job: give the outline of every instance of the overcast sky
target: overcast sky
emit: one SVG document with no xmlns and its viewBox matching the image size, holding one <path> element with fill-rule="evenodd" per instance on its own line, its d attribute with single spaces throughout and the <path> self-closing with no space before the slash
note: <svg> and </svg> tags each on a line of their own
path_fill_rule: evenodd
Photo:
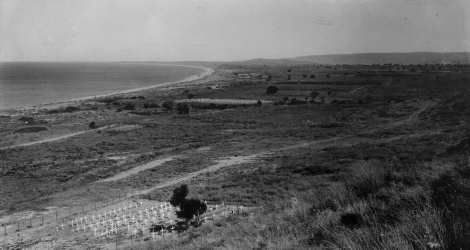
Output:
<svg viewBox="0 0 470 250">
<path fill-rule="evenodd" d="M 233 0 L 147 0 L 26 0 L 0 0 L 0 61 L 110 61 L 133 60 L 178 61 L 182 60 L 219 61 L 242 60 L 257 58 L 278 58 L 311 55 L 372 52 L 415 52 L 420 51 L 443 52 L 470 52 L 470 0 L 311 0 L 301 1 Z"/>
</svg>

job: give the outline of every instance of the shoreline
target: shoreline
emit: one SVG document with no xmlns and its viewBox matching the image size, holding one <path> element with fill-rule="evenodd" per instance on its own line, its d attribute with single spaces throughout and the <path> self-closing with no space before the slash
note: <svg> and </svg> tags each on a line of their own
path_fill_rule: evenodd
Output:
<svg viewBox="0 0 470 250">
<path fill-rule="evenodd" d="M 169 82 L 152 85 L 143 87 L 128 89 L 106 94 L 76 98 L 66 100 L 62 101 L 47 103 L 43 103 L 35 105 L 22 107 L 12 108 L 0 109 L 0 115 L 4 115 L 4 113 L 23 111 L 45 108 L 49 106 L 54 107 L 58 105 L 65 105 L 73 102 L 84 101 L 105 97 L 109 97 L 117 95 L 126 94 L 148 90 L 154 89 L 167 86 L 173 84 L 177 84 L 187 82 L 195 81 L 211 75 L 216 71 L 212 68 L 205 67 L 199 66 L 190 65 L 172 64 L 168 64 L 158 63 L 155 65 L 170 66 L 176 66 L 205 69 L 205 71 L 201 73 L 196 75 L 192 75 L 178 81 Z"/>
</svg>

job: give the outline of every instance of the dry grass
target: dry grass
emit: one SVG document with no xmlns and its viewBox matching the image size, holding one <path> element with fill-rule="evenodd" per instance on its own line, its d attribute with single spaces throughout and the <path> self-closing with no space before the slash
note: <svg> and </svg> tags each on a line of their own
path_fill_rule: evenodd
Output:
<svg viewBox="0 0 470 250">
<path fill-rule="evenodd" d="M 357 163 L 354 167 L 349 180 L 345 183 L 318 190 L 312 195 L 269 203 L 247 214 L 237 215 L 228 218 L 224 218 L 213 225 L 206 225 L 183 232 L 175 242 L 158 242 L 151 246 L 135 248 L 133 249 L 359 249 L 468 249 L 468 223 L 456 207 L 470 201 L 470 196 L 460 196 L 460 201 L 452 200 L 454 209 L 439 205 L 436 199 L 436 184 L 450 172 L 459 174 L 453 177 L 460 183 L 469 183 L 469 166 L 458 157 L 409 166 L 374 161 Z M 460 190 L 464 194 L 469 190 Z"/>
</svg>

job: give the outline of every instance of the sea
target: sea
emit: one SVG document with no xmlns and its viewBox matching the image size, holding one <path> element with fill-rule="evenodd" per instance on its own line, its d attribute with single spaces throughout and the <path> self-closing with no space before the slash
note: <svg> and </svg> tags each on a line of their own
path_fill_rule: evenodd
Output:
<svg viewBox="0 0 470 250">
<path fill-rule="evenodd" d="M 180 80 L 203 73 L 205 69 L 185 66 L 165 65 L 153 63 L 100 62 L 2 62 L 0 66 L 0 110 L 33 106 L 42 104 L 58 102 L 94 96 L 111 94 L 127 90 L 147 87 Z"/>
</svg>

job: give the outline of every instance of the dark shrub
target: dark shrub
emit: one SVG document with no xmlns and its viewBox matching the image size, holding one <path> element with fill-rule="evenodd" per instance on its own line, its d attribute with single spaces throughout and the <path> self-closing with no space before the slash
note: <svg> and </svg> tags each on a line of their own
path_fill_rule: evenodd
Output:
<svg viewBox="0 0 470 250">
<path fill-rule="evenodd" d="M 274 94 L 278 92 L 278 88 L 275 86 L 270 86 L 266 89 L 266 93 L 269 94 Z"/>
<path fill-rule="evenodd" d="M 149 108 L 149 104 L 148 103 L 144 103 L 143 106 L 144 110 L 145 109 Z"/>
<path fill-rule="evenodd" d="M 314 99 L 320 94 L 316 91 L 312 91 L 310 94 L 310 96 L 313 100 Z"/>
<path fill-rule="evenodd" d="M 123 108 L 125 110 L 135 110 L 135 104 L 133 103 L 126 103 Z"/>
<path fill-rule="evenodd" d="M 80 110 L 80 108 L 71 106 L 67 106 L 65 109 L 66 112 L 71 112 L 75 111 Z"/>
<path fill-rule="evenodd" d="M 195 95 L 193 93 L 189 93 L 191 94 L 188 94 L 188 99 L 190 99 L 194 98 Z"/>
<path fill-rule="evenodd" d="M 313 78 L 311 79 L 315 78 L 315 75 L 310 75 L 310 78 Z"/>
<path fill-rule="evenodd" d="M 96 128 L 96 124 L 95 121 L 93 121 L 89 123 L 89 128 L 91 129 L 95 129 Z"/>
<path fill-rule="evenodd" d="M 189 114 L 189 106 L 187 104 L 183 103 L 178 103 L 176 107 L 177 110 L 179 114 Z"/>
<path fill-rule="evenodd" d="M 358 104 L 364 104 L 364 101 L 361 99 L 359 99 L 358 102 Z"/>
<path fill-rule="evenodd" d="M 167 110 L 171 110 L 169 111 L 173 110 L 173 102 L 169 101 L 165 101 L 167 102 L 164 102 L 162 106 Z"/>
<path fill-rule="evenodd" d="M 358 228 L 362 225 L 363 221 L 363 219 L 361 215 L 357 213 L 345 213 L 341 215 L 341 217 L 340 222 L 345 226 L 352 229 L 357 228 Z"/>
</svg>

